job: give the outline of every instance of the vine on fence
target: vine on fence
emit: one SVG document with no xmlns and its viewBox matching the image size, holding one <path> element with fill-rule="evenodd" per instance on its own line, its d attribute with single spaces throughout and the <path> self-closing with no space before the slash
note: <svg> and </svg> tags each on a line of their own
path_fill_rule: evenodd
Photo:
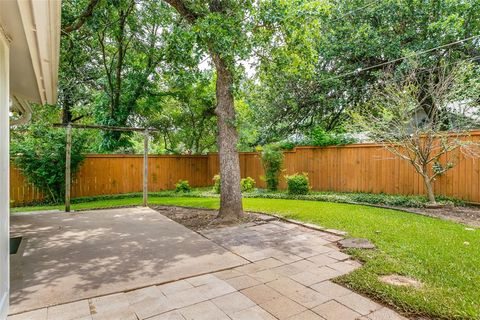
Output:
<svg viewBox="0 0 480 320">
<path fill-rule="evenodd" d="M 265 173 L 264 179 L 267 185 L 267 190 L 274 191 L 278 189 L 279 181 L 279 176 L 283 163 L 284 157 L 283 152 L 280 146 L 276 144 L 271 144 L 263 147 L 261 154 L 261 158 Z"/>
</svg>

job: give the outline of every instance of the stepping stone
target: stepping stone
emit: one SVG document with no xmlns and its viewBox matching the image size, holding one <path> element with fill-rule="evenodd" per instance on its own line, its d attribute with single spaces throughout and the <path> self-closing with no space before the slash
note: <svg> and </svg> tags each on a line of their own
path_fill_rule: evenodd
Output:
<svg viewBox="0 0 480 320">
<path fill-rule="evenodd" d="M 367 239 L 361 238 L 347 238 L 349 239 L 345 239 L 338 241 L 339 245 L 343 248 L 348 248 L 367 249 L 374 249 L 375 247 L 376 246 Z"/>
<path fill-rule="evenodd" d="M 390 274 L 392 275 L 387 275 L 379 277 L 379 280 L 385 283 L 396 286 L 407 287 L 411 287 L 418 288 L 422 286 L 422 283 L 414 279 L 409 277 L 396 274 Z"/>
</svg>

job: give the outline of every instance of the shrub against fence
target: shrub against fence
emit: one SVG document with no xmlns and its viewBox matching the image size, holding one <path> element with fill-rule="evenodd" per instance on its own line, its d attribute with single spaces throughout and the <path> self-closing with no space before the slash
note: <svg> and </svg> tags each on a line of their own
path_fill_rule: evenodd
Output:
<svg viewBox="0 0 480 320">
<path fill-rule="evenodd" d="M 407 162 L 394 157 L 378 144 L 354 144 L 340 147 L 299 147 L 292 151 L 285 152 L 284 166 L 280 182 L 280 189 L 287 189 L 283 176 L 301 172 L 307 173 L 312 190 L 321 191 L 385 193 L 392 194 L 424 194 L 424 189 L 422 179 Z M 88 155 L 73 182 L 72 189 L 72 196 L 77 197 L 138 192 L 142 191 L 142 156 L 128 155 Z M 149 191 L 157 191 L 175 188 L 175 184 L 179 179 L 188 180 L 192 187 L 212 186 L 212 176 L 219 173 L 218 154 L 211 154 L 203 156 L 149 156 Z M 480 203 L 480 159 L 470 158 L 456 151 L 447 156 L 458 157 L 458 164 L 448 172 L 437 179 L 434 185 L 436 194 L 454 197 L 467 201 Z M 17 169 L 12 165 L 11 172 L 11 198 L 13 206 L 41 200 L 42 194 L 27 182 Z M 241 178 L 252 177 L 257 183 L 257 187 L 264 188 L 265 184 L 261 178 L 264 174 L 259 153 L 240 153 Z M 480 132 L 473 132 L 469 139 L 480 140 Z"/>
</svg>

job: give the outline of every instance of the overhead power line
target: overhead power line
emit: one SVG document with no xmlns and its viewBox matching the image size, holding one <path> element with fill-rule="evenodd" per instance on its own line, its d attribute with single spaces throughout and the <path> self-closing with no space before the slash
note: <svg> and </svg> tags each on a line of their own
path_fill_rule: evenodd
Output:
<svg viewBox="0 0 480 320">
<path fill-rule="evenodd" d="M 401 61 L 406 59 L 424 54 L 448 47 L 468 41 L 480 38 L 480 34 L 463 39 L 459 40 L 446 44 L 418 52 L 414 52 L 405 56 L 375 65 L 349 72 L 328 78 L 320 81 L 323 82 L 328 81 L 340 78 L 351 75 L 355 75 L 360 73 L 366 71 L 384 66 Z"/>
<path fill-rule="evenodd" d="M 356 9 L 352 10 L 341 15 L 332 20 L 333 21 L 337 21 L 349 15 L 358 11 L 366 9 L 371 6 L 375 4 L 374 8 L 379 6 L 383 4 L 383 2 L 381 1 L 372 1 L 366 5 Z"/>
</svg>

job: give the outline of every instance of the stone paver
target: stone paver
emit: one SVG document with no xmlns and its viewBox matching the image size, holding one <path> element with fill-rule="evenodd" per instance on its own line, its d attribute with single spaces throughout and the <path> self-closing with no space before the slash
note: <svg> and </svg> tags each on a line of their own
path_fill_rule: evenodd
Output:
<svg viewBox="0 0 480 320">
<path fill-rule="evenodd" d="M 180 313 L 184 316 L 186 320 L 230 320 L 228 316 L 219 308 L 215 304 L 210 301 L 207 301 L 180 309 Z"/>
<path fill-rule="evenodd" d="M 352 310 L 336 301 L 332 300 L 321 305 L 313 309 L 313 311 L 321 316 L 327 320 L 355 320 L 361 316 L 360 314 Z"/>
<path fill-rule="evenodd" d="M 295 320 L 347 320 L 351 319 L 378 320 L 401 320 L 406 319 L 393 311 L 344 287 L 329 281 L 337 276 L 348 273 L 361 266 L 359 262 L 350 259 L 348 255 L 341 252 L 333 244 L 342 237 L 296 225 L 277 221 L 267 221 L 260 224 L 250 223 L 233 227 L 208 230 L 201 232 L 205 237 L 222 246 L 234 254 L 251 262 L 243 265 L 221 271 L 206 273 L 200 272 L 195 276 L 163 284 L 148 286 L 144 288 L 41 309 L 28 313 L 10 316 L 8 320 L 148 320 L 216 320 L 272 320 L 276 319 Z"/>
<path fill-rule="evenodd" d="M 169 283 L 158 286 L 158 288 L 163 294 L 168 295 L 176 292 L 183 291 L 188 289 L 193 288 L 193 285 L 185 280 L 181 280 Z"/>
<path fill-rule="evenodd" d="M 336 300 L 346 306 L 354 310 L 363 315 L 367 315 L 376 310 L 380 309 L 382 306 L 358 294 L 354 293 L 350 293 L 350 294 L 343 296 L 337 298 Z"/>
<path fill-rule="evenodd" d="M 233 278 L 226 280 L 226 281 L 236 289 L 239 290 L 254 286 L 261 284 L 261 282 L 252 277 L 246 275 L 238 277 L 234 278 Z"/>
<path fill-rule="evenodd" d="M 226 270 L 214 273 L 215 276 L 220 279 L 224 280 L 237 277 L 243 275 L 242 273 L 236 270 L 232 269 L 228 270 Z"/>
<path fill-rule="evenodd" d="M 241 291 L 242 293 L 253 301 L 258 304 L 261 304 L 269 301 L 279 297 L 282 295 L 277 291 L 263 284 L 257 286 L 248 288 Z"/>
<path fill-rule="evenodd" d="M 142 300 L 136 303 L 131 305 L 131 308 L 140 319 L 145 319 L 174 309 L 174 307 L 165 296 L 160 296 L 158 297 L 150 297 Z"/>
<path fill-rule="evenodd" d="M 185 320 L 185 319 L 181 313 L 178 311 L 176 310 L 165 313 L 150 318 L 147 320 Z"/>
<path fill-rule="evenodd" d="M 76 320 L 79 318 L 86 317 L 91 315 L 90 308 L 88 300 L 84 300 L 76 302 L 55 306 L 49 307 L 47 312 L 48 314 L 47 320 Z"/>
<path fill-rule="evenodd" d="M 270 313 L 278 319 L 282 320 L 283 319 L 287 319 L 292 316 L 300 313 L 306 310 L 306 308 L 297 303 L 290 299 L 284 296 L 279 297 L 259 305 L 264 309 Z"/>
<path fill-rule="evenodd" d="M 292 276 L 290 278 L 304 285 L 309 286 L 327 280 L 340 276 L 342 273 L 336 270 L 334 270 L 328 267 L 322 267 L 317 270 L 311 270 L 315 272 L 306 271 Z"/>
<path fill-rule="evenodd" d="M 306 310 L 306 311 L 288 318 L 288 320 L 324 320 L 324 318 L 313 312 L 309 310 Z"/>
<path fill-rule="evenodd" d="M 29 312 L 24 313 L 17 315 L 12 316 L 7 319 L 12 320 L 47 320 L 47 308 L 43 308 L 43 309 L 36 310 Z"/>
<path fill-rule="evenodd" d="M 94 320 L 137 320 L 137 318 L 131 307 L 126 295 L 123 293 L 118 293 L 120 294 L 115 294 L 92 299 L 90 301 L 90 311 Z"/>
<path fill-rule="evenodd" d="M 274 258 L 266 258 L 268 259 L 261 260 L 256 262 L 256 264 L 267 269 L 269 269 L 284 265 L 284 263 Z"/>
<path fill-rule="evenodd" d="M 314 290 L 300 284 L 290 279 L 286 278 L 282 278 L 267 284 L 269 286 L 279 292 L 283 295 L 291 299 L 305 307 L 310 309 L 323 303 L 331 299 L 328 297 Z"/>
<path fill-rule="evenodd" d="M 270 270 L 265 270 L 259 271 L 250 275 L 253 278 L 263 283 L 264 283 L 276 280 L 281 277 L 281 275 L 272 270 L 268 269 Z"/>
<path fill-rule="evenodd" d="M 308 258 L 308 260 L 312 262 L 318 266 L 323 266 L 336 263 L 339 261 L 335 259 L 330 257 L 326 254 L 321 254 L 319 255 L 313 256 Z"/>
<path fill-rule="evenodd" d="M 343 273 L 349 273 L 361 267 L 361 265 L 359 262 L 352 260 L 344 260 L 346 261 L 342 261 L 331 264 L 328 265 L 328 267 Z"/>
<path fill-rule="evenodd" d="M 240 311 L 229 316 L 233 320 L 273 320 L 277 319 L 263 309 L 258 306 L 254 307 Z"/>
<path fill-rule="evenodd" d="M 251 300 L 241 293 L 237 292 L 229 294 L 213 299 L 212 302 L 224 312 L 229 315 L 257 305 Z"/>
<path fill-rule="evenodd" d="M 163 296 L 162 292 L 158 286 L 151 286 L 144 288 L 135 290 L 125 293 L 125 295 L 130 305 L 133 305 L 141 302 L 148 299 L 153 299 L 158 298 Z"/>
<path fill-rule="evenodd" d="M 352 291 L 334 283 L 330 281 L 325 281 L 311 286 L 311 288 L 333 299 L 336 298 L 346 295 L 350 294 Z"/>
<path fill-rule="evenodd" d="M 368 315 L 368 319 L 375 320 L 386 320 L 384 319 L 393 320 L 406 320 L 408 319 L 404 317 L 395 312 L 390 309 L 384 307 Z"/>
</svg>

